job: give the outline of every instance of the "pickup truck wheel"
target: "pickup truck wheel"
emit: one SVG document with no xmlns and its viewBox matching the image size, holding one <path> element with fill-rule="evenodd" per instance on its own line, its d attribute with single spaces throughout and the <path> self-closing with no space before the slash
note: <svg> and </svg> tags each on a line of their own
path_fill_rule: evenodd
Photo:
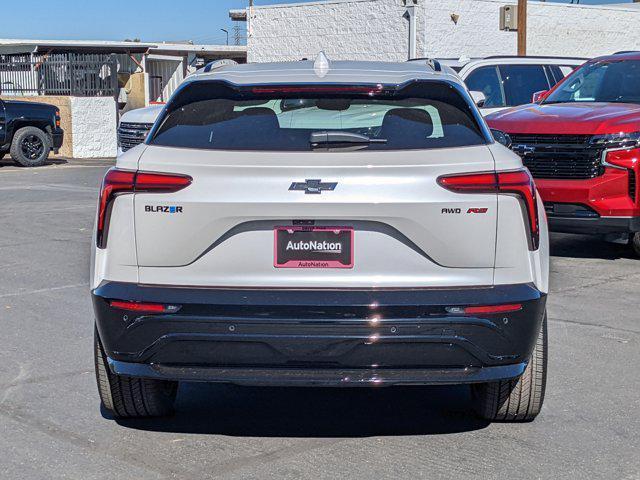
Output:
<svg viewBox="0 0 640 480">
<path fill-rule="evenodd" d="M 15 133 L 11 146 L 10 153 L 13 160 L 19 164 L 26 167 L 40 166 L 44 164 L 48 157 L 51 147 L 51 141 L 49 136 L 43 131 L 35 127 L 23 127 Z"/>
<path fill-rule="evenodd" d="M 547 317 L 546 311 L 533 353 L 525 371 L 519 378 L 490 383 L 473 385 L 472 390 L 478 414 L 485 419 L 491 421 L 516 422 L 528 422 L 534 420 L 539 413 L 543 404 L 545 394 L 548 347 L 547 336 Z"/>
<path fill-rule="evenodd" d="M 120 376 L 112 373 L 107 364 L 107 358 L 101 343 L 97 330 L 94 331 L 94 356 L 96 377 L 99 393 L 103 406 L 118 418 L 138 418 L 170 415 L 173 411 L 173 407 L 177 392 L 178 382 L 165 381 L 151 379 Z"/>
<path fill-rule="evenodd" d="M 629 242 L 635 254 L 640 257 L 640 232 L 635 232 L 637 233 L 633 234 Z"/>
</svg>

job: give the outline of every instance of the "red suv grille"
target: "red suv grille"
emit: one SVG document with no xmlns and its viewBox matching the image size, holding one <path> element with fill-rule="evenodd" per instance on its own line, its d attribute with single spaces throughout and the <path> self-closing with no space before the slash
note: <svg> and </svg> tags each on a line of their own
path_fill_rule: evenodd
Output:
<svg viewBox="0 0 640 480">
<path fill-rule="evenodd" d="M 512 141 L 512 149 L 522 157 L 524 165 L 530 170 L 534 178 L 575 179 L 587 179 L 597 177 L 604 172 L 601 162 L 603 146 L 591 144 L 592 135 L 548 135 L 510 134 Z"/>
</svg>

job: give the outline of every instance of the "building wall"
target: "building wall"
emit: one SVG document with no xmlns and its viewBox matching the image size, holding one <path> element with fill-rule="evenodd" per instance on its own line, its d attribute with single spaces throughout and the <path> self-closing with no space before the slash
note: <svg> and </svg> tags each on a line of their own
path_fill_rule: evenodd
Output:
<svg viewBox="0 0 640 480">
<path fill-rule="evenodd" d="M 331 0 L 323 2 L 269 6 L 254 8 L 250 21 L 250 34 L 248 40 L 248 62 L 298 60 L 303 57 L 313 57 L 323 49 L 331 59 L 348 59 L 402 61 L 407 58 L 408 44 L 408 22 L 401 17 L 405 10 L 401 0 Z M 533 55 L 595 56 L 621 50 L 640 49 L 640 9 L 631 7 L 592 6 L 529 2 L 528 54 Z M 501 6 L 516 3 L 502 0 L 419 0 L 417 11 L 418 39 L 418 56 L 437 57 L 472 57 L 517 54 L 517 32 L 499 31 L 499 10 Z M 457 24 L 451 18 L 452 14 L 458 15 Z"/>
<path fill-rule="evenodd" d="M 602 5 L 596 6 L 533 2 L 529 2 L 527 38 L 529 55 L 545 55 L 591 57 L 607 54 L 622 50 L 640 49 L 640 9 L 632 7 L 625 8 Z M 421 9 L 426 12 L 423 35 L 425 39 L 423 55 L 435 57 L 456 57 L 460 56 L 477 57 L 501 54 L 515 55 L 517 51 L 517 32 L 499 31 L 499 8 L 511 3 L 499 0 L 428 0 L 422 2 Z M 453 13 L 459 15 L 457 25 L 450 19 Z"/>
<path fill-rule="evenodd" d="M 127 94 L 127 102 L 124 111 L 126 111 L 141 108 L 147 106 L 146 95 L 145 91 L 148 78 L 147 79 L 148 74 L 140 72 L 142 73 L 135 73 L 131 75 L 125 87 L 125 91 Z"/>
<path fill-rule="evenodd" d="M 517 53 L 517 32 L 508 32 L 499 30 L 499 11 L 501 6 L 509 4 L 509 2 L 494 0 L 440 0 L 434 1 L 429 0 L 421 2 L 420 9 L 427 12 L 425 22 L 420 36 L 425 40 L 421 56 L 446 58 L 473 57 L 482 57 L 494 55 L 513 55 Z M 459 15 L 456 25 L 451 18 L 452 14 Z"/>
<path fill-rule="evenodd" d="M 531 6 L 531 18 L 528 29 L 535 35 L 528 35 L 531 54 L 548 55 L 561 48 L 564 55 L 572 55 L 593 57 L 625 50 L 640 50 L 640 9 L 631 6 L 624 9 L 603 5 L 598 6 L 551 4 L 542 4 L 538 3 Z"/>
<path fill-rule="evenodd" d="M 159 78 L 163 87 L 161 91 L 157 91 L 155 96 L 150 90 L 150 102 L 166 102 L 184 79 L 184 69 L 182 60 L 175 59 L 157 58 L 149 56 L 146 62 L 148 77 L 150 84 L 150 89 L 153 84 L 153 77 Z"/>
<path fill-rule="evenodd" d="M 299 60 L 304 57 L 314 58 L 321 49 L 332 59 L 407 60 L 408 22 L 402 18 L 405 9 L 401 6 L 401 2 L 392 0 L 354 0 L 349 2 L 333 1 L 254 8 L 254 15 L 249 19 L 251 34 L 248 40 L 248 62 L 283 61 Z"/>
<path fill-rule="evenodd" d="M 115 99 L 108 97 L 70 97 L 72 124 L 73 149 L 72 154 L 74 158 L 90 158 L 113 157 L 117 155 L 117 111 Z"/>
</svg>

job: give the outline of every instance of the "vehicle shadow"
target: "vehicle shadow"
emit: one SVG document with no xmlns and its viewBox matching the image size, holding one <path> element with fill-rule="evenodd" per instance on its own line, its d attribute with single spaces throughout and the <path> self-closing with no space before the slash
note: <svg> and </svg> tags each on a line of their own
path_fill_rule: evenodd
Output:
<svg viewBox="0 0 640 480">
<path fill-rule="evenodd" d="M 362 388 L 258 388 L 215 384 L 183 383 L 179 389 L 175 416 L 156 419 L 116 420 L 122 426 L 138 430 L 236 436 L 281 437 L 356 437 L 441 434 L 465 432 L 484 428 L 489 424 L 475 416 L 471 408 L 471 395 L 469 386 Z M 110 418 L 104 410 L 103 416 Z"/>
<path fill-rule="evenodd" d="M 12 160 L 7 154 L 4 158 L 0 160 L 0 169 L 6 167 L 10 167 L 27 168 L 31 169 L 40 167 L 22 167 Z M 60 157 L 49 157 L 46 161 L 42 166 L 59 165 L 63 165 L 69 163 L 68 159 Z"/>
<path fill-rule="evenodd" d="M 630 246 L 607 242 L 596 236 L 551 233 L 550 236 L 550 253 L 552 257 L 613 260 L 618 259 L 632 259 L 636 258 Z"/>
</svg>

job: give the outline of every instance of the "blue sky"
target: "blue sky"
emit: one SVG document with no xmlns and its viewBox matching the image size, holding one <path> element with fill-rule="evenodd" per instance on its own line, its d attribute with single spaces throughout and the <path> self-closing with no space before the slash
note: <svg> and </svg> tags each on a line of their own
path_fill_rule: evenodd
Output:
<svg viewBox="0 0 640 480">
<path fill-rule="evenodd" d="M 199 43 L 225 43 L 225 34 L 219 28 L 228 28 L 233 44 L 232 29 L 233 24 L 228 17 L 228 9 L 245 7 L 249 0 L 75 0 L 0 0 L 0 38 L 120 40 L 137 37 L 144 41 L 179 40 L 192 40 Z M 265 5 L 279 3 L 294 3 L 305 0 L 255 0 L 255 5 Z M 585 4 L 621 3 L 625 0 L 580 0 Z M 568 0 L 557 0 L 568 4 Z"/>
</svg>

